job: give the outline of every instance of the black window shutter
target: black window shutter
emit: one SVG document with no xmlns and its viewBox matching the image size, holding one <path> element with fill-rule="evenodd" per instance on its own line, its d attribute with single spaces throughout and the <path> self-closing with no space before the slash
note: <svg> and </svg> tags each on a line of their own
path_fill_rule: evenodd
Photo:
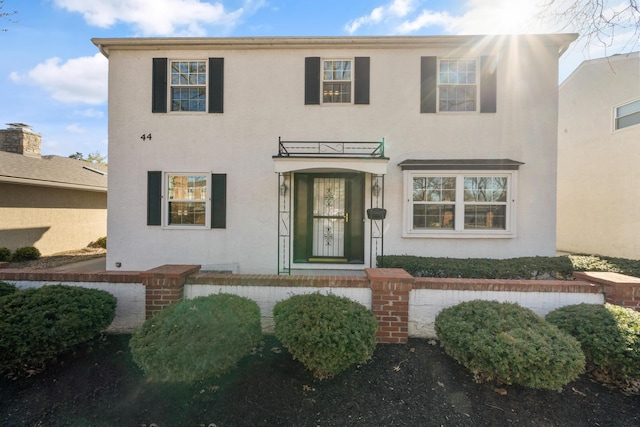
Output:
<svg viewBox="0 0 640 427">
<path fill-rule="evenodd" d="M 212 189 L 211 228 L 226 228 L 226 174 L 211 174 Z"/>
<path fill-rule="evenodd" d="M 497 109 L 497 66 L 495 62 L 495 57 L 489 56 L 482 56 L 481 59 L 480 94 L 480 113 L 496 113 Z"/>
<path fill-rule="evenodd" d="M 354 99 L 355 104 L 370 104 L 370 57 L 355 57 L 354 80 L 354 90 L 355 94 Z"/>
<path fill-rule="evenodd" d="M 320 105 L 320 57 L 305 57 L 305 105 Z"/>
<path fill-rule="evenodd" d="M 167 75 L 168 71 L 167 66 L 167 58 L 153 58 L 152 85 L 152 113 L 167 113 Z"/>
<path fill-rule="evenodd" d="M 223 113 L 224 77 L 224 58 L 209 58 L 209 113 Z"/>
<path fill-rule="evenodd" d="M 436 113 L 437 93 L 437 57 L 433 56 L 429 56 L 427 57 L 421 57 L 421 86 L 420 113 Z"/>
<path fill-rule="evenodd" d="M 162 171 L 148 171 L 147 188 L 147 225 L 161 225 L 162 184 Z"/>
</svg>

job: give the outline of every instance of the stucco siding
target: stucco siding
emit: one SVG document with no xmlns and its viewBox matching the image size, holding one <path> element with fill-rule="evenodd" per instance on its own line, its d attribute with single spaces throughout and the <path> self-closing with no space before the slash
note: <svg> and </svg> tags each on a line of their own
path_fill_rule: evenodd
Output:
<svg viewBox="0 0 640 427">
<path fill-rule="evenodd" d="M 640 124 L 614 131 L 614 107 L 640 98 L 640 54 L 629 55 L 584 62 L 563 84 L 560 89 L 559 117 L 558 180 L 558 249 L 571 252 L 586 253 L 640 259 L 640 200 L 636 195 L 636 187 L 640 179 L 638 164 L 640 157 Z"/>
<path fill-rule="evenodd" d="M 109 50 L 109 248 L 106 268 L 147 269 L 166 263 L 237 264 L 241 273 L 273 273 L 277 268 L 278 181 L 272 157 L 277 154 L 279 136 L 284 140 L 339 141 L 385 141 L 385 155 L 390 158 L 385 179 L 385 254 L 408 254 L 428 256 L 501 258 L 555 254 L 557 103 L 557 77 L 558 47 L 529 40 L 502 45 L 399 47 L 333 47 L 207 48 L 171 50 L 159 44 L 157 50 Z M 515 205 L 517 209 L 516 234 L 508 238 L 403 238 L 406 202 L 404 195 L 405 178 L 398 162 L 413 159 L 509 159 L 525 163 L 518 172 Z M 225 229 L 183 230 L 146 226 L 146 171 L 227 173 L 227 223 Z M 497 113 L 420 114 L 420 57 L 429 56 L 458 57 L 498 56 Z M 151 66 L 153 57 L 176 59 L 199 59 L 224 56 L 224 114 L 190 113 L 151 114 Z M 371 57 L 370 105 L 304 105 L 304 63 L 307 56 L 327 58 Z M 368 261 L 369 239 L 366 233 L 364 258 Z M 140 140 L 142 134 L 152 134 L 152 140 Z M 364 205 L 369 207 L 369 191 Z"/>
<path fill-rule="evenodd" d="M 0 247 L 7 247 L 12 250 L 26 246 L 34 246 L 39 249 L 42 255 L 83 248 L 98 238 L 107 235 L 107 196 L 105 192 L 93 192 L 0 183 Z"/>
</svg>

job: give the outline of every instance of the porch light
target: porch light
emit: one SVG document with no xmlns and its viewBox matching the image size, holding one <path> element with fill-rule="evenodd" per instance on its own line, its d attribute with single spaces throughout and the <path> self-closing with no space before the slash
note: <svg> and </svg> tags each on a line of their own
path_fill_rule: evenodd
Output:
<svg viewBox="0 0 640 427">
<path fill-rule="evenodd" d="M 288 190 L 288 186 L 287 186 L 285 181 L 283 181 L 279 188 L 280 192 L 280 195 L 284 197 L 285 196 L 286 196 Z"/>
<path fill-rule="evenodd" d="M 378 183 L 378 182 L 377 178 L 374 184 L 371 189 L 373 195 L 377 197 L 379 194 L 381 190 L 381 188 Z"/>
</svg>

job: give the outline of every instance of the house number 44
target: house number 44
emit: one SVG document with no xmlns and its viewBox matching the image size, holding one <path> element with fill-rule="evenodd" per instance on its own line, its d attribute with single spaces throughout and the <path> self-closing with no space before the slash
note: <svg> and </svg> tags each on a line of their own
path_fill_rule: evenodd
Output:
<svg viewBox="0 0 640 427">
<path fill-rule="evenodd" d="M 139 138 L 144 141 L 149 140 L 153 139 L 152 138 L 152 137 L 151 133 L 147 133 L 149 134 L 141 134 L 143 135 Z"/>
</svg>

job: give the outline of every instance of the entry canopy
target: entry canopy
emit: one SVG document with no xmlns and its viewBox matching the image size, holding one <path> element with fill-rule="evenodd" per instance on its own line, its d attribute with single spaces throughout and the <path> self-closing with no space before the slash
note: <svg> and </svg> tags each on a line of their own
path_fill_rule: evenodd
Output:
<svg viewBox="0 0 640 427">
<path fill-rule="evenodd" d="M 377 175 L 383 175 L 387 173 L 388 158 L 384 156 L 384 140 L 373 142 L 346 142 L 324 141 L 285 141 L 279 140 L 279 151 L 277 156 L 273 156 L 276 173 L 282 173 L 298 171 L 308 171 L 312 170 L 323 171 L 349 170 L 369 173 Z"/>
<path fill-rule="evenodd" d="M 306 158 L 274 157 L 275 173 L 282 173 L 309 170 L 349 170 L 370 173 L 376 175 L 385 175 L 387 172 L 388 159 L 364 159 L 342 158 L 317 158 L 319 157 Z"/>
</svg>

